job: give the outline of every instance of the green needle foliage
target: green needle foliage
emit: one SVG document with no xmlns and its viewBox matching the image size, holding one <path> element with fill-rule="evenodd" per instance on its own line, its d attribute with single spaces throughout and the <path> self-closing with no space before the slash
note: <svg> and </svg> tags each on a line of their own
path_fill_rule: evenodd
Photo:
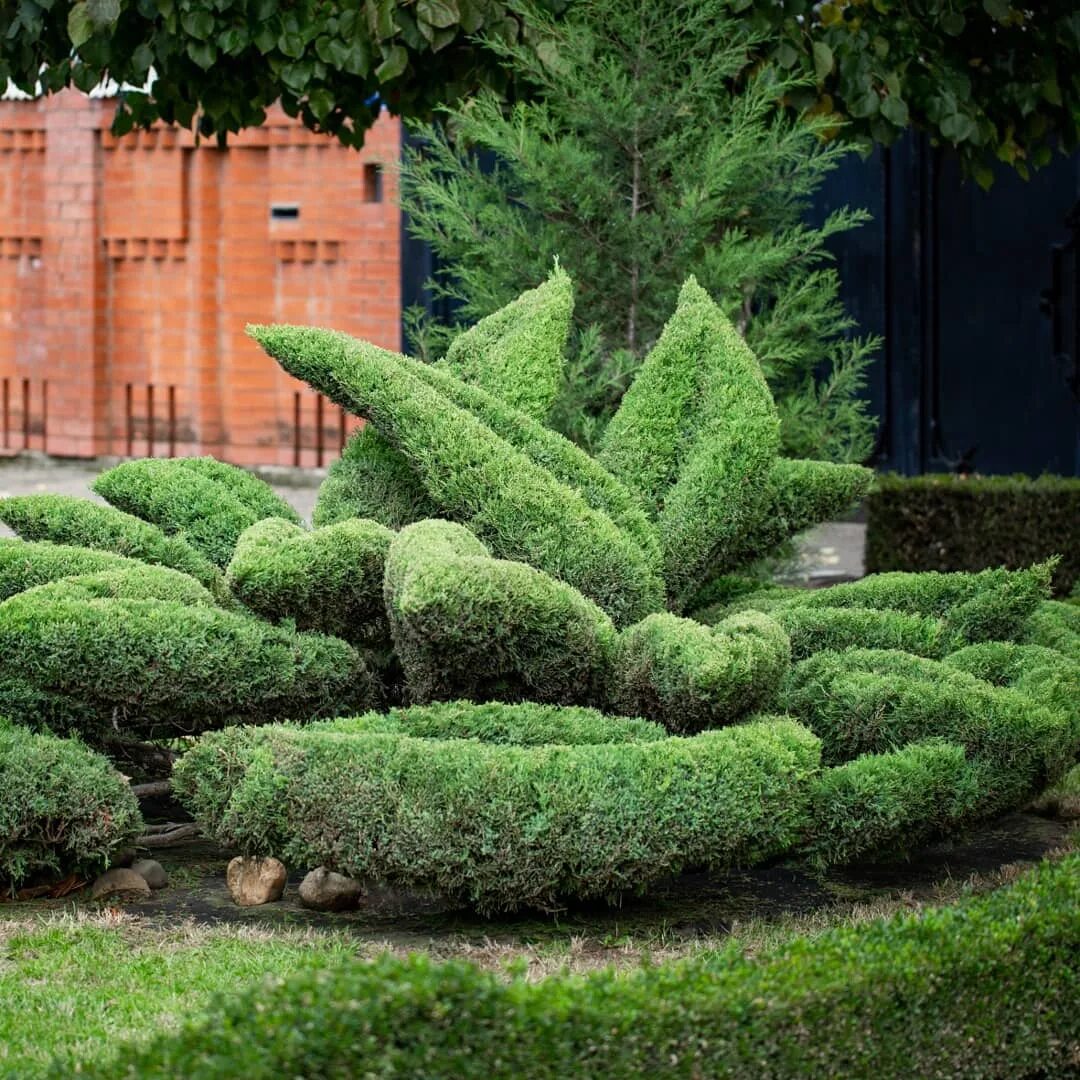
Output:
<svg viewBox="0 0 1080 1080">
<path fill-rule="evenodd" d="M 501 97 L 489 92 L 447 107 L 440 123 L 415 126 L 421 145 L 405 154 L 401 196 L 412 232 L 431 244 L 441 264 L 433 289 L 458 303 L 458 317 L 469 324 L 501 308 L 545 274 L 557 257 L 578 284 L 573 377 L 558 411 L 571 438 L 593 437 L 618 401 L 618 389 L 657 340 L 685 279 L 693 274 L 755 349 L 773 389 L 783 422 L 783 451 L 794 456 L 859 462 L 871 449 L 872 426 L 857 396 L 877 341 L 852 337 L 825 244 L 830 236 L 861 224 L 866 215 L 845 209 L 834 212 L 819 229 L 805 224 L 805 210 L 813 194 L 846 151 L 843 143 L 823 139 L 830 122 L 819 116 L 798 120 L 779 114 L 776 103 L 802 85 L 771 68 L 751 69 L 752 40 L 726 0 L 629 5 L 618 0 L 580 0 L 559 23 L 537 16 L 533 30 L 545 47 L 490 41 L 495 54 L 534 88 L 530 100 L 507 109 Z M 426 326 L 419 336 L 434 354 L 448 334 Z"/>
<path fill-rule="evenodd" d="M 66 577 L 104 571 L 120 571 L 137 568 L 143 564 L 134 559 L 91 548 L 52 543 L 47 541 L 33 542 L 0 538 L 0 601 L 31 588 Z"/>
</svg>

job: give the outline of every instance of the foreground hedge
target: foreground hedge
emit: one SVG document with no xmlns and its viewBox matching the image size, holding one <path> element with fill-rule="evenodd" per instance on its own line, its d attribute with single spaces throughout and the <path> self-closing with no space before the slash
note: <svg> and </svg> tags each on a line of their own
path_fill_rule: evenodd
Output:
<svg viewBox="0 0 1080 1080">
<path fill-rule="evenodd" d="M 130 737 L 172 736 L 233 722 L 332 715 L 376 703 L 374 682 L 359 655 L 342 640 L 311 634 L 298 634 L 223 610 L 165 601 L 71 597 L 36 590 L 15 596 L 0 605 L 0 702 L 5 702 L 11 715 L 19 705 L 23 719 L 76 729 L 97 739 L 117 734 Z"/>
<path fill-rule="evenodd" d="M 658 1077 L 799 1080 L 820 1076 L 868 1080 L 979 1080 L 1000 1077 L 1071 1075 L 1080 1049 L 1080 967 L 1071 960 L 1080 953 L 1080 856 L 1069 856 L 1056 865 L 1043 864 L 1008 887 L 946 907 L 796 939 L 749 959 L 733 948 L 704 957 L 621 974 L 610 970 L 585 977 L 559 976 L 536 983 L 505 979 L 462 962 L 436 963 L 423 955 L 346 963 L 273 981 L 218 1000 L 204 1017 L 147 1045 L 120 1048 L 86 1070 L 88 1078 L 221 1080 L 238 1076 L 259 1080 L 284 1076 L 409 1078 L 452 1077 L 458 1080 Z"/>
<path fill-rule="evenodd" d="M 784 719 L 680 738 L 613 745 L 491 745 L 472 740 L 439 741 L 392 734 L 281 727 L 206 735 L 176 766 L 175 790 L 217 839 L 254 854 L 272 854 L 294 867 L 327 866 L 353 877 L 370 878 L 398 887 L 435 889 L 485 913 L 522 907 L 555 908 L 562 899 L 611 898 L 644 890 L 649 884 L 689 866 L 716 869 L 755 862 L 789 849 L 804 826 L 809 776 L 818 767 L 818 742 L 805 728 Z"/>
<path fill-rule="evenodd" d="M 1023 643 L 1039 645 L 1055 649 L 1076 661 L 1080 662 L 1080 606 L 1059 601 L 1047 601 L 1038 605 L 1023 627 L 1020 639 Z"/>
<path fill-rule="evenodd" d="M 608 615 L 572 587 L 524 563 L 493 559 L 484 544 L 463 526 L 445 521 L 423 521 L 403 529 L 391 543 L 385 579 L 386 603 L 394 643 L 412 700 L 420 703 L 457 698 L 512 700 L 526 699 L 567 704 L 601 702 L 616 633 Z"/>
<path fill-rule="evenodd" d="M 537 465 L 530 452 L 496 431 L 465 402 L 483 402 L 509 431 L 522 432 L 544 452 L 553 444 L 560 448 L 556 456 L 577 474 L 601 477 L 604 471 L 570 443 L 551 432 L 541 438 L 542 427 L 479 389 L 467 386 L 451 374 L 334 332 L 302 327 L 249 327 L 250 334 L 291 374 L 308 382 L 345 408 L 372 421 L 406 459 L 443 513 L 468 525 L 500 557 L 525 562 L 569 583 L 602 607 L 621 626 L 663 606 L 663 589 L 652 554 L 595 503 L 617 490 L 625 501 L 628 520 L 645 521 L 641 510 L 616 481 L 590 483 L 589 492 L 561 481 L 548 465 Z"/>
<path fill-rule="evenodd" d="M 168 536 L 158 527 L 115 508 L 70 496 L 42 494 L 0 499 L 0 520 L 24 540 L 49 542 L 106 551 L 177 570 L 194 577 L 221 600 L 227 593 L 220 570 L 196 549 L 178 536 Z"/>
<path fill-rule="evenodd" d="M 267 518 L 249 527 L 240 537 L 227 570 L 228 586 L 249 610 L 276 623 L 289 618 L 300 630 L 313 630 L 363 645 L 384 646 L 390 639 L 383 598 L 385 563 L 393 533 L 376 521 L 348 520 L 310 532 L 281 518 Z"/>
<path fill-rule="evenodd" d="M 136 560 L 108 552 L 42 541 L 36 542 L 0 538 L 0 601 L 31 588 L 71 576 L 103 572 L 133 570 L 143 565 Z"/>
<path fill-rule="evenodd" d="M 99 475 L 93 483 L 93 490 L 116 508 L 159 526 L 166 534 L 179 536 L 221 569 L 227 566 L 239 537 L 246 528 L 265 517 L 282 517 L 298 523 L 298 514 L 262 481 L 246 471 L 211 458 L 181 459 L 145 459 L 125 462 Z"/>
<path fill-rule="evenodd" d="M 1054 575 L 1055 594 L 1065 597 L 1080 578 L 1080 479 L 1046 476 L 1035 480 L 1025 477 L 965 477 L 943 474 L 915 477 L 881 476 L 867 499 L 866 563 L 868 571 L 978 570 L 1002 565 L 1016 569 L 1060 555 Z"/>
<path fill-rule="evenodd" d="M 92 872 L 103 867 L 111 853 L 133 840 L 143 830 L 138 804 L 127 782 L 106 759 L 77 741 L 31 731 L 0 718 L 0 887 L 15 888 L 25 881 L 40 876 L 60 877 L 73 872 Z"/>
</svg>

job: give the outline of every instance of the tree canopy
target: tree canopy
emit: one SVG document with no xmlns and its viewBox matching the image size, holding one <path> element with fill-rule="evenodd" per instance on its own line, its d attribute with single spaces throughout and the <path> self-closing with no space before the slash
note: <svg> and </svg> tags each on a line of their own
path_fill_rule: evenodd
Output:
<svg viewBox="0 0 1080 1080">
<path fill-rule="evenodd" d="M 102 0 L 1 0 L 0 5 L 0 84 L 8 78 L 27 93 L 73 85 L 87 91 L 107 77 L 128 88 L 119 95 L 116 132 L 160 119 L 189 126 L 196 121 L 204 134 L 229 133 L 262 123 L 266 107 L 277 100 L 310 127 L 357 146 L 385 103 L 393 112 L 420 117 L 483 86 L 509 92 L 512 78 L 487 42 L 520 43 L 531 35 L 522 0 Z M 1073 0 L 1047 0 L 1039 5 L 1007 0 L 726 0 L 727 7 L 761 43 L 759 55 L 808 83 L 786 103 L 834 117 L 844 136 L 887 143 L 912 124 L 957 149 L 967 170 L 987 184 L 996 158 L 1024 172 L 1049 161 L 1053 147 L 1075 148 L 1080 110 L 1080 14 Z M 548 14 L 559 15 L 574 5 L 572 0 L 532 0 Z M 536 36 L 531 44 L 554 61 L 555 45 Z M 152 94 L 144 90 L 153 71 Z"/>
</svg>

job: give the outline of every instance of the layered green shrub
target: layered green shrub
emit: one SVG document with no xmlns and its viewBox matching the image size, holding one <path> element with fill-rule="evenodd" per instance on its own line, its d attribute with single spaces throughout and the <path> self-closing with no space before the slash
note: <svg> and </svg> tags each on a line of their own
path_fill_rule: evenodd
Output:
<svg viewBox="0 0 1080 1080">
<path fill-rule="evenodd" d="M 932 616 L 914 615 L 893 610 L 856 607 L 817 607 L 798 604 L 780 604 L 770 610 L 769 615 L 790 636 L 792 660 L 799 661 L 821 651 L 852 648 L 897 649 L 917 655 L 937 658 L 949 651 L 957 641 L 943 620 Z"/>
<path fill-rule="evenodd" d="M 390 638 L 383 599 L 383 582 L 386 559 L 393 533 L 375 521 L 352 519 L 310 532 L 281 518 L 268 518 L 255 523 L 242 533 L 227 569 L 226 581 L 234 594 L 254 613 L 273 622 L 291 620 L 298 629 L 320 631 L 360 645 L 385 645 Z"/>
<path fill-rule="evenodd" d="M 344 335 L 308 328 L 276 326 L 250 329 L 253 336 L 286 370 L 314 386 L 345 407 L 370 420 L 405 455 L 428 491 L 449 517 L 463 521 L 501 557 L 526 562 L 569 583 L 605 609 L 619 625 L 629 623 L 662 606 L 662 585 L 642 547 L 606 514 L 591 507 L 583 495 L 567 486 L 427 382 L 438 375 L 463 387 L 454 377 Z"/>
<path fill-rule="evenodd" d="M 222 999 L 206 1015 L 147 1044 L 111 1049 L 83 1075 L 104 1080 L 169 1078 L 270 1080 L 278 1075 L 401 1078 L 436 1076 L 472 1080 L 516 1075 L 531 1080 L 724 1077 L 733 1080 L 803 1080 L 810 1075 L 869 1080 L 910 1077 L 956 1080 L 1071 1075 L 1080 1045 L 1080 1015 L 1070 1005 L 1080 997 L 1080 968 L 1069 960 L 1080 952 L 1080 857 L 1069 856 L 1057 864 L 1043 863 L 1012 885 L 947 906 L 798 938 L 748 958 L 734 946 L 691 960 L 645 967 L 626 975 L 610 969 L 584 977 L 561 975 L 534 983 L 489 972 L 463 962 L 439 963 L 426 956 L 394 957 L 311 970 Z"/>
<path fill-rule="evenodd" d="M 52 543 L 47 541 L 33 542 L 14 539 L 0 538 L 0 601 L 31 588 L 63 578 L 106 571 L 119 571 L 132 570 L 144 565 L 136 560 L 103 551 Z"/>
<path fill-rule="evenodd" d="M 37 602 L 100 599 L 160 600 L 197 606 L 216 607 L 217 603 L 213 595 L 196 580 L 186 574 L 160 566 L 137 563 L 119 570 L 106 570 L 62 578 L 25 590 L 21 595 L 34 597 Z"/>
<path fill-rule="evenodd" d="M 661 725 L 641 719 L 607 715 L 591 708 L 548 705 L 532 702 L 518 703 L 455 701 L 438 703 L 315 722 L 308 726 L 309 730 L 355 733 L 370 731 L 397 733 L 428 739 L 477 739 L 485 743 L 526 746 L 614 744 L 628 742 L 648 742 L 666 738 L 668 733 Z"/>
<path fill-rule="evenodd" d="M 438 741 L 391 734 L 334 732 L 300 728 L 251 728 L 247 747 L 236 746 L 245 733 L 209 734 L 177 764 L 175 789 L 217 838 L 253 854 L 272 854 L 294 867 L 324 865 L 358 878 L 372 878 L 398 887 L 435 889 L 485 912 L 528 907 L 553 908 L 563 898 L 610 898 L 636 891 L 689 865 L 714 869 L 753 862 L 789 849 L 805 822 L 807 778 L 818 767 L 818 741 L 795 722 L 777 720 L 681 738 L 612 745 L 494 746 L 470 739 Z M 232 792 L 220 816 L 207 814 L 220 804 L 224 755 L 220 743 L 239 757 L 231 772 Z"/>
<path fill-rule="evenodd" d="M 143 830 L 137 800 L 123 776 L 104 758 L 75 739 L 62 739 L 49 734 L 33 732 L 0 717 L 0 885 L 13 889 L 29 879 L 45 875 L 60 877 L 69 873 L 92 872 L 106 864 L 111 853 L 135 839 Z"/>
<path fill-rule="evenodd" d="M 220 599 L 227 595 L 220 570 L 211 561 L 180 537 L 167 535 L 158 527 L 115 508 L 70 496 L 42 494 L 0 499 L 0 520 L 24 540 L 49 542 L 112 552 L 148 563 L 168 567 L 193 576 Z"/>
<path fill-rule="evenodd" d="M 508 304 L 477 322 L 469 329 L 455 337 L 440 364 L 465 381 L 485 389 L 538 421 L 546 420 L 563 384 L 565 347 L 574 303 L 572 284 L 567 274 L 556 266 L 547 281 L 537 288 L 523 292 Z"/>
<path fill-rule="evenodd" d="M 763 506 L 765 485 L 779 446 L 779 423 L 770 393 L 754 355 L 707 293 L 690 277 L 681 290 L 676 310 L 643 364 L 606 431 L 599 461 L 640 495 L 656 515 L 663 548 L 665 580 L 671 596 L 687 598 L 715 563 L 726 565 L 736 537 L 758 518 Z"/>
<path fill-rule="evenodd" d="M 394 644 L 411 698 L 415 702 L 457 698 L 515 700 L 524 698 L 563 704 L 601 702 L 616 633 L 608 615 L 569 585 L 523 563 L 493 559 L 484 544 L 464 527 L 447 521 L 424 521 L 403 529 L 391 542 L 385 576 L 386 602 Z"/>
<path fill-rule="evenodd" d="M 643 716 L 660 722 L 673 732 L 690 733 L 731 723 L 769 702 L 790 666 L 791 648 L 787 634 L 770 618 L 756 611 L 734 615 L 712 627 L 666 613 L 652 615 L 619 634 L 612 669 L 609 699 L 612 710 L 628 715 Z"/>
<path fill-rule="evenodd" d="M 1047 601 L 1038 605 L 1023 626 L 1020 636 L 1021 642 L 1052 648 L 1076 661 L 1080 661 L 1080 607 L 1060 601 Z"/>
<path fill-rule="evenodd" d="M 966 818 L 978 800 L 978 774 L 969 764 L 964 748 L 941 740 L 909 744 L 897 750 L 862 755 L 841 765 L 826 768 L 813 780 L 810 823 L 802 850 L 818 867 L 847 862 L 884 851 L 905 851 L 945 831 Z"/>
<path fill-rule="evenodd" d="M 997 569 L 974 573 L 913 573 L 895 572 L 870 576 L 858 581 L 815 590 L 805 590 L 783 597 L 771 591 L 748 601 L 748 605 L 772 612 L 780 603 L 816 608 L 868 608 L 943 618 L 948 631 L 970 642 L 1011 639 L 1018 635 L 1036 609 L 1048 596 L 1052 563 L 1045 563 L 1019 571 Z"/>
<path fill-rule="evenodd" d="M 303 718 L 354 711 L 378 700 L 371 677 L 359 655 L 343 641 L 314 634 L 298 634 L 219 609 L 159 600 L 61 598 L 27 592 L 0 603 L 0 681 L 10 699 L 26 703 L 20 721 L 54 723 L 76 702 L 72 718 L 82 733 L 97 740 L 114 736 L 171 736 L 243 720 L 258 722 L 278 718 Z M 36 701 L 45 712 L 36 715 L 28 708 Z"/>
<path fill-rule="evenodd" d="M 823 760 L 837 765 L 863 754 L 901 749 L 909 743 L 939 738 L 964 747 L 976 767 L 980 796 L 972 811 L 980 815 L 1015 807 L 1068 769 L 1077 749 L 1070 719 L 1009 688 L 998 688 L 942 662 L 890 650 L 850 649 L 838 652 L 822 652 L 794 666 L 780 696 L 780 704 L 805 723 L 822 739 Z"/>
<path fill-rule="evenodd" d="M 116 508 L 159 526 L 166 534 L 179 536 L 221 569 L 227 566 L 240 534 L 256 521 L 272 515 L 298 521 L 296 513 L 263 482 L 245 471 L 209 458 L 191 459 L 145 459 L 125 462 L 98 475 L 92 489 Z"/>
<path fill-rule="evenodd" d="M 1022 476 L 988 477 L 935 474 L 916 477 L 880 476 L 867 500 L 866 566 L 869 571 L 974 571 L 999 565 L 1017 569 L 1060 556 L 1054 574 L 1054 592 L 1063 598 L 1080 579 L 1080 479 L 1045 475 L 1035 480 Z"/>
</svg>

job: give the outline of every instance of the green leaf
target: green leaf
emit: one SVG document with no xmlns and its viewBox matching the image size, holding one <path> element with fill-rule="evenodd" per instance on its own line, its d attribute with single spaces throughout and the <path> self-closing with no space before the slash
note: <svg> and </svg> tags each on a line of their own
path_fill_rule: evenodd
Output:
<svg viewBox="0 0 1080 1080">
<path fill-rule="evenodd" d="M 835 62 L 832 50 L 826 43 L 819 41 L 813 43 L 813 56 L 817 81 L 822 82 L 834 70 Z"/>
<path fill-rule="evenodd" d="M 376 78 L 381 82 L 387 82 L 401 75 L 406 69 L 408 62 L 408 52 L 402 45 L 394 45 L 375 71 Z"/>
<path fill-rule="evenodd" d="M 420 20 L 436 28 L 443 29 L 457 24 L 462 20 L 456 0 L 418 0 L 416 8 L 417 15 Z"/>
<path fill-rule="evenodd" d="M 95 28 L 100 29 L 113 26 L 119 18 L 120 12 L 120 0 L 86 0 L 87 11 Z"/>
<path fill-rule="evenodd" d="M 983 8 L 991 17 L 1000 22 L 1006 21 L 1011 11 L 1011 6 L 1008 0 L 983 0 Z"/>
<path fill-rule="evenodd" d="M 872 88 L 859 94 L 847 104 L 852 116 L 861 119 L 872 117 L 878 112 L 880 105 L 880 99 L 878 95 Z"/>
<path fill-rule="evenodd" d="M 204 70 L 208 70 L 214 63 L 217 58 L 217 48 L 211 42 L 189 41 L 186 47 L 187 54 L 194 63 Z"/>
<path fill-rule="evenodd" d="M 941 133 L 945 138 L 954 143 L 958 143 L 969 140 L 978 129 L 972 118 L 964 114 L 954 113 L 944 118 L 940 126 Z"/>
<path fill-rule="evenodd" d="M 93 34 L 94 28 L 85 0 L 73 5 L 69 12 L 67 22 L 67 30 L 69 38 L 73 47 L 78 48 L 87 42 Z"/>
<path fill-rule="evenodd" d="M 951 36 L 957 36 L 962 33 L 966 24 L 966 20 L 963 14 L 959 12 L 949 12 L 942 16 L 940 23 L 941 29 L 947 34 Z"/>
<path fill-rule="evenodd" d="M 280 76 L 283 84 L 298 94 L 306 92 L 308 84 L 312 78 L 313 66 L 310 61 L 302 60 L 297 62 L 283 66 L 280 72 Z"/>
<path fill-rule="evenodd" d="M 333 110 L 335 103 L 334 95 L 327 89 L 315 89 L 308 94 L 308 103 L 312 112 L 321 123 Z"/>
<path fill-rule="evenodd" d="M 885 118 L 898 127 L 906 127 L 909 122 L 909 110 L 906 103 L 901 97 L 890 95 L 881 102 L 880 111 Z"/>
<path fill-rule="evenodd" d="M 784 68 L 789 69 L 793 67 L 798 59 L 798 52 L 790 43 L 785 41 L 780 44 L 776 51 L 776 58 L 778 63 Z"/>
<path fill-rule="evenodd" d="M 184 13 L 181 17 L 181 25 L 188 34 L 199 41 L 204 41 L 212 34 L 214 27 L 214 16 L 209 12 L 202 9 Z"/>
<path fill-rule="evenodd" d="M 132 55 L 132 64 L 137 74 L 144 75 L 147 73 L 154 62 L 154 53 L 150 46 L 144 42 L 139 45 L 134 51 Z"/>
</svg>

